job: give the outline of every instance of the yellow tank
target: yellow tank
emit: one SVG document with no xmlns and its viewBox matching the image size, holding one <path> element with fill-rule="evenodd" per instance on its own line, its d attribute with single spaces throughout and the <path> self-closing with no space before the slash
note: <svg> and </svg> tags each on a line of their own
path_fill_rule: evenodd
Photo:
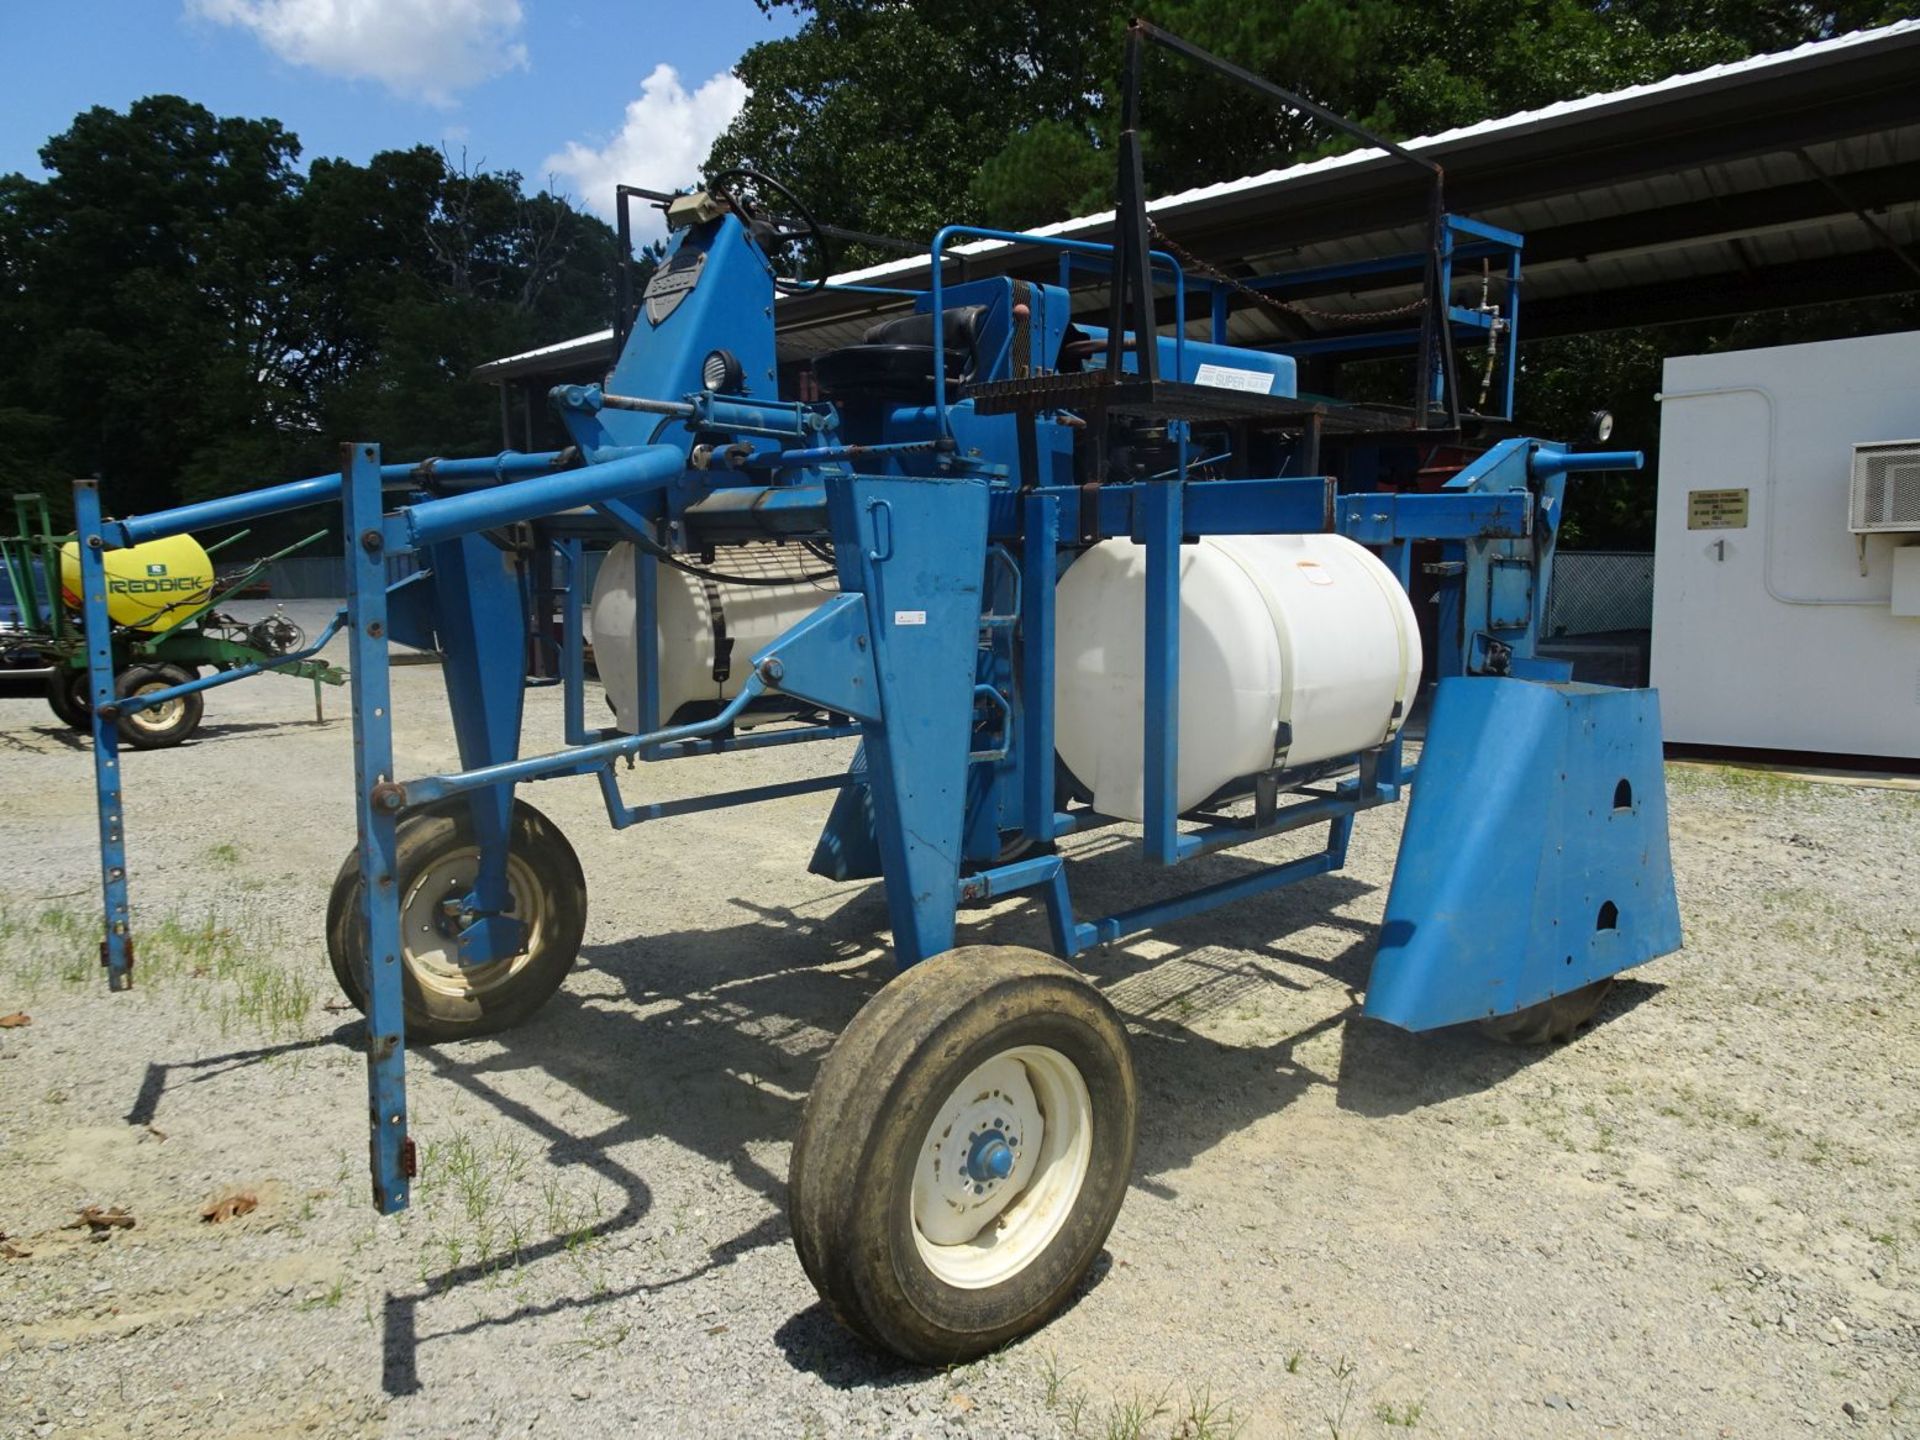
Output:
<svg viewBox="0 0 1920 1440">
<path fill-rule="evenodd" d="M 211 595 L 214 582 L 214 566 L 200 543 L 189 535 L 178 535 L 121 550 L 107 551 L 105 558 L 108 616 L 117 624 L 148 633 L 163 633 L 185 620 Z M 61 586 L 67 605 L 79 610 L 81 584 L 77 546 L 69 541 L 61 551 Z"/>
</svg>

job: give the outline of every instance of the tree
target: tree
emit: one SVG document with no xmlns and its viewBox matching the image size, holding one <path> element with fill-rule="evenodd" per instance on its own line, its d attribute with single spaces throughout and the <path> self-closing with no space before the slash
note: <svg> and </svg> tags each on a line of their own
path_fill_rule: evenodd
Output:
<svg viewBox="0 0 1920 1440">
<path fill-rule="evenodd" d="M 1421 135 L 1813 40 L 1914 13 L 1917 0 L 1848 0 L 1811 6 L 1779 0 L 1128 0 L 1016 0 L 960 7 L 933 0 L 759 0 L 764 10 L 782 4 L 806 16 L 795 35 L 753 46 L 737 69 L 753 93 L 707 165 L 757 164 L 794 186 L 822 219 L 921 241 L 950 220 L 1026 229 L 1112 205 L 1121 37 L 1135 13 L 1394 139 Z M 1621 443 L 1652 449 L 1657 443 L 1656 388 L 1665 355 L 1760 342 L 1761 333 L 1811 339 L 1911 323 L 1917 308 L 1879 303 L 1640 333 L 1523 343 L 1518 418 L 1542 434 L 1578 435 L 1595 407 L 1618 412 Z M 1161 195 L 1347 149 L 1351 140 L 1149 46 L 1141 97 L 1147 191 Z M 1650 545 L 1652 487 L 1643 479 L 1599 478 L 1574 487 L 1568 537 L 1588 545 Z M 1355 385 L 1381 399 L 1405 396 L 1404 365 L 1383 384 L 1383 362 L 1350 367 Z M 846 263 L 885 258 L 851 246 Z"/>
<path fill-rule="evenodd" d="M 395 458 L 487 452 L 500 445 L 493 395 L 466 378 L 478 362 L 603 325 L 610 308 L 611 230 L 550 193 L 527 193 L 518 174 L 480 171 L 426 147 L 377 154 L 365 165 L 321 158 L 302 176 L 299 141 L 271 119 L 222 118 L 180 97 L 150 96 L 121 113 L 96 107 L 41 150 L 46 180 L 0 175 L 0 450 L 8 483 L 60 495 L 71 475 L 100 473 L 110 507 L 124 514 L 330 468 L 340 439 L 377 438 Z"/>
<path fill-rule="evenodd" d="M 1110 205 L 1122 33 L 1134 13 L 1396 139 L 1423 134 L 1803 42 L 1909 13 L 1912 0 L 1856 0 L 1820 7 L 1761 0 L 1251 0 L 1015 0 L 958 7 L 944 0 L 758 0 L 763 9 L 791 8 L 807 17 L 795 35 L 753 46 L 736 69 L 753 93 L 708 157 L 708 169 L 754 164 L 791 183 L 825 220 L 919 240 L 949 220 L 1027 227 Z M 1143 93 L 1147 187 L 1154 194 L 1230 178 L 1349 146 L 1345 137 L 1150 47 Z"/>
</svg>

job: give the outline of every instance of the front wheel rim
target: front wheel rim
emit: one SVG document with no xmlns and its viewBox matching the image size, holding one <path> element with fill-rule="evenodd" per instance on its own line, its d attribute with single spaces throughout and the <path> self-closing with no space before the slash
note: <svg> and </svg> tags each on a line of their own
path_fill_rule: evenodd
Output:
<svg viewBox="0 0 1920 1440">
<path fill-rule="evenodd" d="M 458 935 L 462 925 L 448 912 L 475 884 L 481 859 L 478 846 L 463 846 L 439 856 L 422 869 L 406 888 L 401 901 L 401 930 L 406 963 L 422 989 L 453 1000 L 475 1000 L 510 983 L 529 964 L 541 940 L 546 918 L 543 889 L 526 859 L 510 852 L 506 863 L 511 916 L 523 926 L 524 945 L 518 954 L 482 965 L 462 966 L 458 959 Z"/>
<path fill-rule="evenodd" d="M 1067 1223 L 1084 1186 L 1092 1158 L 1093 1118 L 1090 1092 L 1078 1067 L 1061 1052 L 1045 1046 L 1020 1046 L 1001 1052 L 974 1069 L 951 1092 L 936 1111 L 918 1150 L 910 1199 L 914 1240 L 920 1258 L 938 1279 L 959 1289 L 985 1289 L 1011 1279 L 1042 1254 Z"/>
</svg>

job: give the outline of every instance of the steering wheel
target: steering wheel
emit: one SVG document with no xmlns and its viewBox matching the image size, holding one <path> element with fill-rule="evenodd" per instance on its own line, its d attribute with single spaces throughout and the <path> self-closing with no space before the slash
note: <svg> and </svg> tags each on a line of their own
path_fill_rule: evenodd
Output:
<svg viewBox="0 0 1920 1440">
<path fill-rule="evenodd" d="M 828 252 L 824 232 L 805 205 L 787 185 L 761 172 L 745 168 L 731 168 L 708 178 L 705 189 L 726 199 L 749 224 L 759 245 L 770 254 L 778 247 L 796 245 L 812 249 L 820 274 L 809 282 L 774 276 L 774 287 L 789 295 L 816 292 L 825 285 L 828 273 Z M 759 196 L 743 194 L 729 182 L 740 182 L 775 193 L 798 217 L 798 223 L 784 219 L 777 223 L 763 208 Z"/>
</svg>

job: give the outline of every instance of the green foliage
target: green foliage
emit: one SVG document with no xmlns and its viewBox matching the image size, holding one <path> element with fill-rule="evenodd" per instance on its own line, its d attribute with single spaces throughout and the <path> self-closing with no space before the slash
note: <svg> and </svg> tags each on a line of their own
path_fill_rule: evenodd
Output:
<svg viewBox="0 0 1920 1440">
<path fill-rule="evenodd" d="M 178 96 L 149 96 L 122 112 L 94 107 L 40 151 L 47 179 L 0 176 L 0 485 L 61 496 L 72 475 L 100 474 L 110 508 L 125 514 L 331 468 L 340 438 L 378 438 L 393 457 L 486 452 L 499 446 L 496 399 L 466 376 L 480 361 L 599 327 L 608 315 L 612 232 L 551 194 L 526 194 L 518 174 L 475 171 L 427 147 L 377 154 L 365 165 L 321 158 L 302 176 L 299 141 L 271 119 L 222 118 Z"/>
<path fill-rule="evenodd" d="M 732 128 L 716 143 L 707 168 L 750 163 L 788 180 L 825 220 L 920 241 L 949 220 L 1028 229 L 1112 204 L 1121 43 L 1127 19 L 1136 12 L 1228 59 L 1394 138 L 1425 134 L 1805 42 L 1915 14 L 1915 0 L 1849 0 L 1813 6 L 1773 0 L 1008 0 L 960 6 L 941 0 L 760 0 L 765 10 L 784 4 L 806 17 L 794 36 L 754 46 L 737 68 L 754 92 Z M 1724 322 L 1523 343 L 1516 418 L 1539 434 L 1583 439 L 1591 411 L 1613 410 L 1619 445 L 1657 451 L 1659 378 L 1666 355 L 1876 332 L 1920 323 L 1920 304 L 1910 299 L 1749 316 Z M 1346 149 L 1352 141 L 1149 46 L 1141 95 L 1148 192 L 1161 195 Z M 1579 548 L 1648 548 L 1652 542 L 1651 476 L 1585 476 L 1571 488 L 1562 543 Z M 1339 391 L 1347 399 L 1404 402 L 1411 372 L 1406 361 L 1353 361 L 1341 368 Z M 1461 355 L 1461 378 L 1469 399 L 1479 390 L 1480 356 Z M 841 266 L 886 258 L 851 247 Z"/>
<path fill-rule="evenodd" d="M 1063 219 L 1110 202 L 1121 35 L 1135 12 L 1286 87 L 1397 137 L 1425 134 L 1894 19 L 1912 8 L 1902 0 L 1867 0 L 1822 8 L 1758 0 L 1052 0 L 955 5 L 945 0 L 760 0 L 766 10 L 781 4 L 807 17 L 795 35 L 753 46 L 737 68 L 753 95 L 709 157 L 708 170 L 747 162 L 781 176 L 837 223 L 918 240 L 952 219 L 1025 226 Z M 1150 47 L 1142 95 L 1148 189 L 1156 194 L 1234 177 L 1346 147 L 1348 139 Z"/>
</svg>

